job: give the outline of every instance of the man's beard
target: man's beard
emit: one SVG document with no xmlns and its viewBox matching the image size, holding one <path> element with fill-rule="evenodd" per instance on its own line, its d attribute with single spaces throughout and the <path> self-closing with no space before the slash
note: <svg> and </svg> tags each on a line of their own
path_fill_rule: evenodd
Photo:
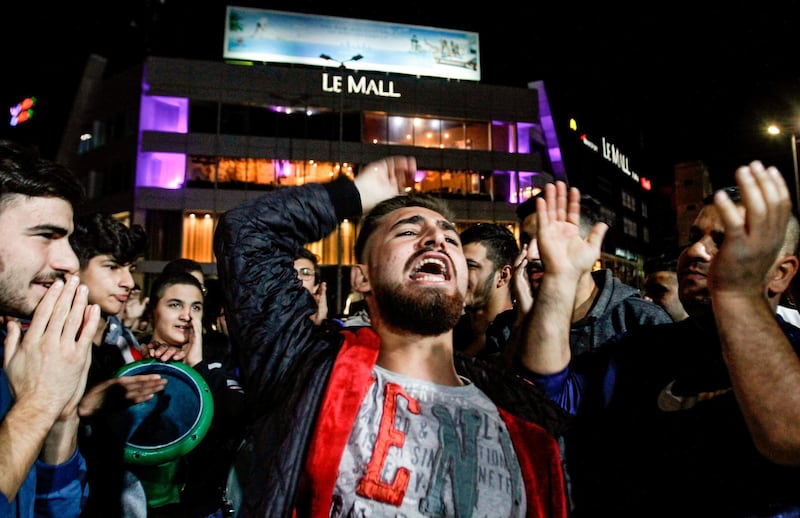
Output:
<svg viewBox="0 0 800 518">
<path fill-rule="evenodd" d="M 688 283 L 684 285 L 679 285 L 679 299 L 684 308 L 689 315 L 696 318 L 700 318 L 713 313 L 710 291 L 705 285 L 690 284 Z"/>
<path fill-rule="evenodd" d="M 461 294 L 449 295 L 439 289 L 429 288 L 420 289 L 418 293 L 410 293 L 402 288 L 391 289 L 387 286 L 373 288 L 377 304 L 380 309 L 381 319 L 392 327 L 405 330 L 425 336 L 433 336 L 442 334 L 453 329 L 463 312 L 464 304 L 464 298 Z"/>
<path fill-rule="evenodd" d="M 12 275 L 3 271 L 0 275 L 0 314 L 7 316 L 19 318 L 30 318 L 34 311 L 38 302 L 31 307 L 26 297 L 27 293 L 25 290 L 28 286 L 18 286 L 13 283 L 5 282 Z M 0 271 L 4 270 L 0 264 Z"/>
<path fill-rule="evenodd" d="M 686 313 L 695 318 L 703 318 L 713 314 L 713 308 L 710 296 L 706 297 L 698 296 L 697 297 L 683 298 L 680 299 Z"/>
<path fill-rule="evenodd" d="M 0 285 L 0 300 L 5 301 L 0 304 L 0 314 L 11 317 L 20 318 L 30 318 L 32 315 L 35 307 L 28 308 L 26 299 L 15 292 L 10 292 L 2 287 Z"/>
<path fill-rule="evenodd" d="M 469 311 L 476 311 L 487 307 L 489 303 L 495 279 L 494 280 L 494 275 L 490 275 L 478 286 L 472 291 L 470 303 L 465 307 Z"/>
</svg>

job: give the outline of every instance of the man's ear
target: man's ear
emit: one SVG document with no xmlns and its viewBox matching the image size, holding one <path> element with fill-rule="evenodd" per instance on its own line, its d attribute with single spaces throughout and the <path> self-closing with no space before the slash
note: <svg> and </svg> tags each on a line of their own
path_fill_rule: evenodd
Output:
<svg viewBox="0 0 800 518">
<path fill-rule="evenodd" d="M 363 264 L 355 264 L 351 267 L 350 274 L 351 289 L 362 294 L 368 293 L 371 289 L 368 277 L 366 273 L 367 269 L 367 266 Z"/>
<path fill-rule="evenodd" d="M 499 274 L 496 285 L 497 288 L 501 288 L 511 283 L 513 278 L 513 267 L 510 265 L 504 265 L 499 272 Z"/>
<path fill-rule="evenodd" d="M 794 255 L 786 255 L 779 258 L 772 272 L 772 275 L 767 283 L 768 297 L 771 298 L 777 294 L 781 294 L 789 290 L 793 279 L 797 275 L 800 264 L 800 259 Z"/>
</svg>

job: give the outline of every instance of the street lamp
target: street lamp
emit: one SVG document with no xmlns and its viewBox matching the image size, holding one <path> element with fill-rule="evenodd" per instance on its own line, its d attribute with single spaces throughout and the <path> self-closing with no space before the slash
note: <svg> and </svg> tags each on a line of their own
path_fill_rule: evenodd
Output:
<svg viewBox="0 0 800 518">
<path fill-rule="evenodd" d="M 794 179 L 795 205 L 795 211 L 800 211 L 800 173 L 798 167 L 797 138 L 793 128 L 790 136 L 792 156 Z M 779 135 L 781 132 L 781 128 L 775 124 L 771 124 L 767 129 L 767 132 L 771 135 Z"/>
<path fill-rule="evenodd" d="M 341 223 L 337 227 L 337 264 L 336 295 L 336 311 L 339 316 L 342 311 L 342 297 L 343 293 L 342 282 L 342 273 L 343 253 L 342 234 Z M 339 173 L 341 175 L 344 168 L 342 159 L 343 147 L 343 122 L 345 83 L 346 83 L 343 78 L 339 94 L 339 120 L 338 151 Z M 342 71 L 346 70 L 345 63 L 363 59 L 363 55 L 357 54 L 346 60 L 337 60 L 328 55 L 323 53 L 318 56 L 323 60 L 338 62 L 339 64 L 338 68 Z"/>
<path fill-rule="evenodd" d="M 338 159 L 341 175 L 342 169 L 342 158 L 343 136 L 343 120 L 345 83 L 343 78 L 343 83 L 340 88 L 339 111 L 339 140 Z M 341 70 L 346 70 L 345 63 L 357 61 L 363 59 L 363 55 L 357 53 L 347 60 L 342 61 L 334 59 L 329 55 L 322 53 L 319 57 L 324 60 L 338 62 L 339 64 L 338 68 Z"/>
</svg>

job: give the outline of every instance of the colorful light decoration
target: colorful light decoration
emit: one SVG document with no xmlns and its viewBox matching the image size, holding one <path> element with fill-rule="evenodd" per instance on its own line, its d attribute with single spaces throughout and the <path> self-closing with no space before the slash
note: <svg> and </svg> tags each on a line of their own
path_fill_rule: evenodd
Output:
<svg viewBox="0 0 800 518">
<path fill-rule="evenodd" d="M 15 126 L 28 120 L 33 116 L 33 107 L 36 103 L 36 97 L 28 97 L 16 105 L 10 108 L 10 126 Z"/>
</svg>

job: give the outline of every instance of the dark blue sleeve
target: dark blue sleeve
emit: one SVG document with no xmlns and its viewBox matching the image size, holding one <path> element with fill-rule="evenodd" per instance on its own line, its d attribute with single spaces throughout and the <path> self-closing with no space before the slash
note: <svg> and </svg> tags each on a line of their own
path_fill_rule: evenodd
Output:
<svg viewBox="0 0 800 518">
<path fill-rule="evenodd" d="M 556 403 L 563 409 L 573 415 L 583 412 L 590 408 L 594 410 L 608 406 L 613 398 L 617 383 L 618 367 L 616 356 L 622 348 L 621 344 L 627 343 L 627 335 L 624 334 L 607 342 L 599 348 L 573 357 L 568 366 L 560 372 L 549 374 L 539 374 L 520 368 L 520 375 L 538 387 L 548 398 Z"/>
<path fill-rule="evenodd" d="M 577 412 L 582 400 L 582 395 L 585 385 L 584 377 L 571 371 L 569 367 L 557 373 L 549 374 L 539 374 L 528 371 L 524 371 L 521 373 L 523 377 L 531 382 L 543 392 L 548 398 L 556 403 L 563 409 L 573 415 L 577 414 Z"/>
<path fill-rule="evenodd" d="M 43 463 L 39 461 L 35 462 L 36 478 L 35 516 L 40 517 L 75 518 L 79 517 L 87 499 L 89 490 L 86 474 L 86 465 L 85 460 L 77 448 L 72 457 L 66 462 L 56 466 Z"/>
</svg>

